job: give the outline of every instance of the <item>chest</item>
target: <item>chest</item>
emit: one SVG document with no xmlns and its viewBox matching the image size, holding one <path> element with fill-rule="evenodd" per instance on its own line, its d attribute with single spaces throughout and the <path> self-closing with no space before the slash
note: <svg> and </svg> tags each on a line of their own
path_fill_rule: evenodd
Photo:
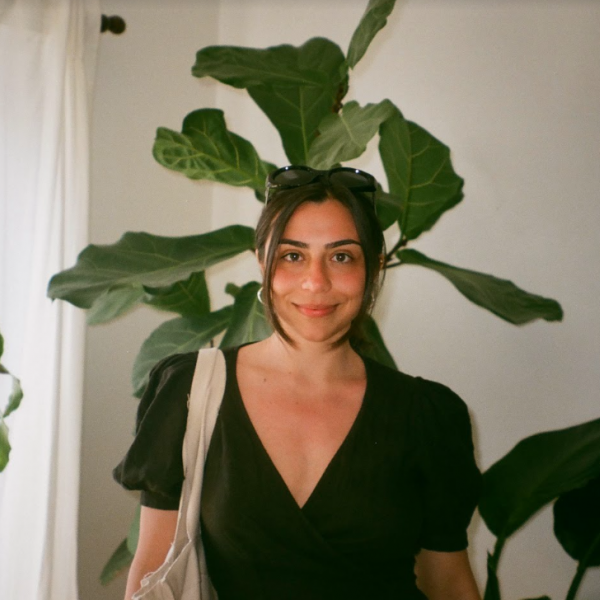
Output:
<svg viewBox="0 0 600 600">
<path fill-rule="evenodd" d="M 285 539 L 285 546 L 303 554 L 314 553 L 314 546 L 333 548 L 338 552 L 362 555 L 378 563 L 413 554 L 418 545 L 423 499 L 414 475 L 414 441 L 404 414 L 381 411 L 367 390 L 350 430 L 320 473 L 314 472 L 295 457 L 285 460 L 286 448 L 294 448 L 294 440 L 303 440 L 303 434 L 288 430 L 290 439 L 277 446 L 274 460 L 268 453 L 239 397 L 226 395 L 211 444 L 206 467 L 202 506 L 206 525 L 216 533 L 226 531 L 225 538 L 241 546 L 256 545 L 270 531 L 269 539 Z M 312 415 L 302 420 L 309 424 L 322 421 L 323 415 Z M 264 429 L 270 430 L 268 418 Z M 303 461 L 311 454 L 304 453 Z M 273 554 L 267 560 L 273 562 Z"/>
<path fill-rule="evenodd" d="M 358 380 L 325 386 L 312 386 L 298 381 L 281 379 L 270 381 L 241 374 L 238 381 L 240 398 L 252 428 L 278 473 L 300 507 L 306 502 L 333 458 L 342 446 L 357 419 L 361 409 L 367 380 Z"/>
</svg>

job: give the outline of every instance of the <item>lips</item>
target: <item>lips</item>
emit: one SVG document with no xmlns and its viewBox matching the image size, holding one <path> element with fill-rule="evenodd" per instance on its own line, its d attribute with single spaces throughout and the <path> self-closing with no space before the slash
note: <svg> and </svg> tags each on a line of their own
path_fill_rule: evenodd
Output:
<svg viewBox="0 0 600 600">
<path fill-rule="evenodd" d="M 336 305 L 312 304 L 297 304 L 295 305 L 301 314 L 310 317 L 322 317 L 327 316 L 334 312 Z"/>
</svg>

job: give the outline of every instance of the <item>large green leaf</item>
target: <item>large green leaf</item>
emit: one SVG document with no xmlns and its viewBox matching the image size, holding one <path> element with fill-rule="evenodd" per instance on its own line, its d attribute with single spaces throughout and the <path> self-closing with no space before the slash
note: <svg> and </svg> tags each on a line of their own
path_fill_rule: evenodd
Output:
<svg viewBox="0 0 600 600">
<path fill-rule="evenodd" d="M 88 325 L 94 325 L 104 323 L 112 320 L 121 316 L 129 311 L 142 300 L 145 294 L 142 284 L 136 284 L 106 289 L 102 294 L 97 297 L 87 313 L 86 318 Z"/>
<path fill-rule="evenodd" d="M 208 47 L 199 51 L 192 72 L 197 77 L 210 76 L 226 84 L 239 88 L 246 88 L 251 96 L 279 131 L 285 151 L 291 163 L 306 164 L 310 145 L 316 136 L 318 126 L 325 115 L 337 109 L 347 89 L 347 66 L 341 49 L 331 41 L 323 38 L 314 38 L 299 47 L 284 45 L 262 49 L 221 46 Z"/>
<path fill-rule="evenodd" d="M 0 415 L 0 472 L 4 470 L 8 462 L 11 449 L 8 437 L 8 428 L 5 423 L 4 418 Z"/>
<path fill-rule="evenodd" d="M 591 480 L 583 487 L 562 494 L 555 503 L 553 508 L 554 516 L 554 532 L 558 540 L 567 553 L 574 559 L 578 561 L 586 560 L 586 566 L 600 566 L 600 476 Z"/>
<path fill-rule="evenodd" d="M 401 199 L 394 195 L 383 191 L 382 189 L 378 189 L 375 200 L 377 217 L 381 226 L 384 231 L 398 221 L 401 215 L 402 208 L 401 203 Z"/>
<path fill-rule="evenodd" d="M 348 49 L 347 60 L 350 68 L 354 68 L 364 55 L 368 47 L 377 33 L 387 24 L 387 18 L 391 13 L 395 4 L 395 0 L 369 0 L 369 3 L 353 35 Z"/>
<path fill-rule="evenodd" d="M 360 348 L 361 353 L 378 362 L 397 370 L 396 363 L 386 346 L 377 324 L 373 318 L 369 317 L 365 322 L 364 331 L 367 343 L 365 346 Z"/>
<path fill-rule="evenodd" d="M 403 236 L 408 239 L 415 239 L 423 232 L 431 228 L 443 213 L 457 204 L 462 198 L 463 179 L 454 172 L 451 162 L 450 149 L 417 124 L 405 120 L 400 111 L 396 107 L 394 114 L 381 125 L 379 151 L 386 174 L 390 193 L 400 198 L 402 203 L 402 213 L 400 225 Z"/>
<path fill-rule="evenodd" d="M 140 397 L 146 385 L 150 371 L 157 362 L 170 355 L 195 351 L 205 346 L 226 328 L 231 318 L 232 306 L 228 306 L 214 312 L 198 317 L 180 317 L 167 321 L 154 330 L 144 342 L 135 360 L 132 375 L 132 383 L 135 396 Z"/>
<path fill-rule="evenodd" d="M 246 284 L 236 293 L 231 321 L 224 337 L 220 345 L 224 348 L 261 340 L 269 336 L 272 332 L 271 326 L 265 316 L 262 305 L 258 300 L 257 293 L 261 286 L 258 282 L 250 282 Z"/>
<path fill-rule="evenodd" d="M 133 557 L 127 546 L 127 539 L 124 539 L 119 545 L 110 558 L 104 567 L 100 576 L 100 581 L 103 586 L 106 586 L 131 564 Z"/>
<path fill-rule="evenodd" d="M 204 272 L 198 272 L 192 274 L 187 280 L 177 282 L 164 288 L 155 288 L 145 287 L 144 303 L 164 311 L 174 312 L 182 316 L 200 316 L 210 311 L 210 300 Z"/>
<path fill-rule="evenodd" d="M 141 505 L 138 504 L 137 508 L 128 533 L 127 540 L 127 547 L 129 551 L 134 556 L 137 548 L 139 538 L 140 526 L 141 509 Z"/>
<path fill-rule="evenodd" d="M 483 489 L 479 507 L 480 513 L 490 531 L 500 538 L 506 538 L 512 534 L 543 506 L 566 492 L 579 488 L 600 475 L 600 418 L 586 423 L 565 429 L 541 433 L 522 440 L 506 455 L 488 469 L 483 476 Z"/>
<path fill-rule="evenodd" d="M 204 271 L 192 273 L 187 280 L 177 282 L 168 286 L 155 288 L 138 284 L 117 287 L 109 289 L 97 297 L 87 314 L 87 322 L 90 326 L 110 321 L 126 313 L 139 303 L 144 303 L 157 309 L 176 313 L 182 316 L 200 316 L 210 311 L 210 302 Z"/>
<path fill-rule="evenodd" d="M 186 279 L 194 273 L 253 248 L 254 232 L 252 228 L 235 225 L 199 235 L 173 238 L 141 233 L 127 232 L 116 244 L 103 246 L 90 245 L 79 255 L 76 265 L 54 276 L 49 283 L 48 295 L 53 299 L 60 298 L 82 308 L 90 308 L 99 296 L 111 289 L 130 286 L 142 285 L 152 288 L 164 287 Z"/>
<path fill-rule="evenodd" d="M 184 119 L 181 134 L 166 128 L 158 128 L 153 149 L 153 154 L 156 160 L 165 167 L 182 173 L 191 179 L 202 179 L 224 183 L 235 186 L 246 186 L 263 194 L 267 175 L 275 166 L 261 160 L 251 143 L 228 130 L 221 109 L 201 109 L 191 113 Z"/>
<path fill-rule="evenodd" d="M 136 551 L 139 537 L 140 519 L 140 513 L 141 507 L 138 505 L 127 536 L 119 545 L 110 558 L 104 567 L 100 577 L 100 581 L 102 585 L 106 586 L 131 564 Z"/>
<path fill-rule="evenodd" d="M 318 169 L 328 169 L 337 164 L 351 160 L 359 156 L 364 152 L 369 141 L 377 134 L 382 123 L 394 113 L 396 107 L 388 100 L 384 100 L 378 104 L 368 104 L 362 108 L 356 101 L 348 102 L 339 113 L 333 113 L 326 116 L 319 125 L 320 134 L 309 147 L 308 165 Z"/>
<path fill-rule="evenodd" d="M 512 282 L 489 275 L 452 266 L 429 258 L 414 249 L 404 249 L 396 253 L 402 263 L 417 265 L 436 271 L 450 281 L 456 288 L 460 292 L 472 302 L 511 323 L 520 325 L 538 319 L 549 321 L 561 320 L 563 316 L 562 309 L 556 301 L 526 292 L 515 286 Z"/>
<path fill-rule="evenodd" d="M 241 89 L 266 85 L 290 87 L 309 86 L 321 87 L 326 84 L 326 74 L 312 61 L 303 60 L 302 50 L 290 45 L 282 45 L 263 49 L 229 46 L 208 46 L 197 52 L 196 60 L 191 73 L 198 78 L 208 76 L 228 85 Z"/>
<path fill-rule="evenodd" d="M 249 94 L 277 129 L 281 137 L 283 146 L 290 163 L 294 164 L 307 164 L 309 156 L 309 149 L 313 141 L 318 135 L 318 128 L 324 116 L 338 110 L 347 91 L 347 66 L 344 55 L 339 47 L 329 40 L 321 38 L 313 38 L 299 48 L 294 48 L 294 60 L 298 68 L 306 67 L 319 72 L 323 79 L 321 85 L 262 85 L 248 88 Z"/>
<path fill-rule="evenodd" d="M 1 333 L 0 334 L 0 358 L 2 357 L 4 350 L 4 339 Z"/>
</svg>

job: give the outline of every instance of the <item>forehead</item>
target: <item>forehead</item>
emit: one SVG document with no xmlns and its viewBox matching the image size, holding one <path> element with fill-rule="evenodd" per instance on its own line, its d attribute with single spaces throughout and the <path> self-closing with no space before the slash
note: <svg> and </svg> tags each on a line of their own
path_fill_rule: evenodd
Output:
<svg viewBox="0 0 600 600">
<path fill-rule="evenodd" d="M 336 200 L 329 199 L 322 202 L 305 202 L 299 206 L 290 218 L 284 230 L 282 237 L 303 241 L 311 239 L 318 240 L 333 241 L 341 239 L 352 239 L 359 241 L 358 232 L 352 214 L 343 204 Z"/>
</svg>

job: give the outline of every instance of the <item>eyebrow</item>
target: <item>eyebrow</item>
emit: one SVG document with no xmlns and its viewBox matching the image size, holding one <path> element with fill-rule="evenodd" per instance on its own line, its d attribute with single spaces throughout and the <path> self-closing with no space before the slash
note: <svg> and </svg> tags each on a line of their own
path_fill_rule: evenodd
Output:
<svg viewBox="0 0 600 600">
<path fill-rule="evenodd" d="M 362 245 L 359 242 L 353 239 L 342 239 L 342 240 L 331 242 L 325 245 L 325 248 L 330 249 L 352 244 L 360 246 Z M 284 238 L 282 238 L 279 243 L 280 245 L 285 244 L 300 248 L 309 248 L 309 244 L 300 241 Z"/>
</svg>

